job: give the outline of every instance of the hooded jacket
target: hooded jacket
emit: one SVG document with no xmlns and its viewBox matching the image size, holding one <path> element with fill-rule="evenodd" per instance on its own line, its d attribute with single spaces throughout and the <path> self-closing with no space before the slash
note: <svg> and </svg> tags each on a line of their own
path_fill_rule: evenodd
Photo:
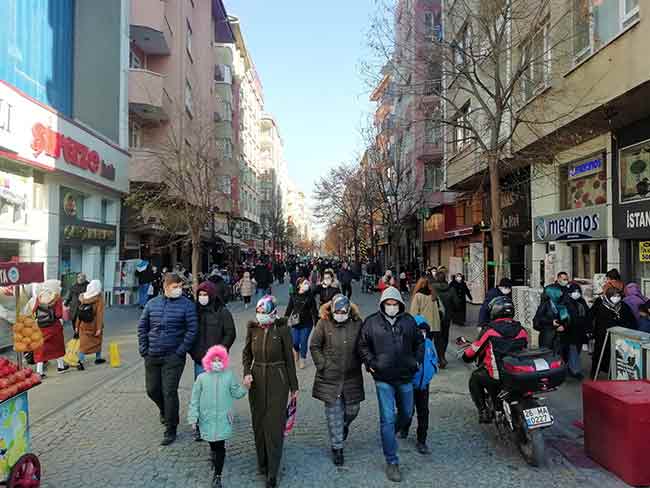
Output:
<svg viewBox="0 0 650 488">
<path fill-rule="evenodd" d="M 343 395 L 347 403 L 359 403 L 365 399 L 362 370 L 362 363 L 357 350 L 357 344 L 362 325 L 362 320 L 357 306 L 352 303 L 350 307 L 349 318 L 345 323 L 338 323 L 333 319 L 331 309 L 331 301 L 320 307 L 320 319 L 312 335 L 310 343 L 310 349 L 316 370 L 316 374 L 313 387 L 313 397 L 327 403 L 334 403 L 339 396 Z"/>
<path fill-rule="evenodd" d="M 450 321 L 451 319 L 452 312 L 458 308 L 459 300 L 456 292 L 447 282 L 442 282 L 434 281 L 431 286 L 435 291 L 439 299 L 442 303 L 444 307 L 443 321 Z"/>
<path fill-rule="evenodd" d="M 415 320 L 411 315 L 405 312 L 405 305 L 399 291 L 393 287 L 389 287 L 382 294 L 380 301 L 380 311 L 368 317 L 364 322 L 359 341 L 359 354 L 366 367 L 376 381 L 397 384 L 410 383 L 423 360 L 424 354 L 424 337 L 418 332 Z M 396 300 L 399 304 L 399 313 L 392 319 L 385 315 L 384 307 L 386 300 Z"/>
<path fill-rule="evenodd" d="M 210 299 L 209 303 L 204 307 L 197 302 L 198 330 L 196 341 L 192 347 L 190 354 L 194 361 L 199 363 L 211 347 L 217 345 L 222 345 L 229 351 L 236 338 L 236 331 L 233 317 L 218 294 L 216 286 L 209 281 L 203 283 L 199 286 L 198 291 L 203 291 L 207 293 Z"/>
<path fill-rule="evenodd" d="M 623 302 L 627 304 L 631 310 L 635 317 L 638 323 L 640 317 L 639 314 L 639 307 L 648 301 L 648 298 L 642 294 L 640 286 L 636 283 L 630 283 L 625 286 Z"/>
</svg>

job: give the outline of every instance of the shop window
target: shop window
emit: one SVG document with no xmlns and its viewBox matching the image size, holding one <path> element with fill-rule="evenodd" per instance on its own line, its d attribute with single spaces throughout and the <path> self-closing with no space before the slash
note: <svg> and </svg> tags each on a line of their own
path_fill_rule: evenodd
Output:
<svg viewBox="0 0 650 488">
<path fill-rule="evenodd" d="M 525 45 L 523 49 L 523 55 L 525 70 L 524 76 L 522 78 L 522 96 L 523 100 L 529 100 L 545 88 L 549 81 L 550 66 L 549 23 L 545 21 Z"/>
<path fill-rule="evenodd" d="M 561 209 L 563 210 L 583 208 L 607 203 L 607 180 L 605 163 L 606 159 L 604 153 L 598 153 L 597 155 L 560 167 Z"/>
<path fill-rule="evenodd" d="M 598 242 L 578 243 L 571 244 L 572 256 L 572 267 L 574 277 L 589 280 L 593 279 L 594 275 L 598 273 L 606 273 L 606 242 L 602 241 L 596 241 Z"/>
<path fill-rule="evenodd" d="M 620 196 L 621 202 L 637 201 L 650 198 L 650 141 L 646 141 L 639 144 L 622 149 L 619 156 L 620 184 Z"/>
<path fill-rule="evenodd" d="M 109 219 L 110 210 L 110 206 L 111 202 L 105 199 L 102 199 L 101 204 L 101 223 L 107 224 Z"/>
</svg>

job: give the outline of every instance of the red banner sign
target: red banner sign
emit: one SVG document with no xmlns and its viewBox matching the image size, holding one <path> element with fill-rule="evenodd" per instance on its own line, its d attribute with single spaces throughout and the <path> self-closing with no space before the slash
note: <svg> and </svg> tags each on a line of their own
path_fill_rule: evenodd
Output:
<svg viewBox="0 0 650 488">
<path fill-rule="evenodd" d="M 4 262 L 0 264 L 0 286 L 4 287 L 9 286 L 36 283 L 40 283 L 44 281 L 44 272 L 43 263 L 15 262 Z"/>
</svg>

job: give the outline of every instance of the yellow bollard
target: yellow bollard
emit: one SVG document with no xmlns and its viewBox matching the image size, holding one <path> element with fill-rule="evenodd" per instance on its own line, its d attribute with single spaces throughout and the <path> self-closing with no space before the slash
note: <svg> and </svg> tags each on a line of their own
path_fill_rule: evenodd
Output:
<svg viewBox="0 0 650 488">
<path fill-rule="evenodd" d="M 119 347 L 118 343 L 114 342 L 109 343 L 109 359 L 111 368 L 116 368 L 121 366 L 121 361 Z"/>
</svg>

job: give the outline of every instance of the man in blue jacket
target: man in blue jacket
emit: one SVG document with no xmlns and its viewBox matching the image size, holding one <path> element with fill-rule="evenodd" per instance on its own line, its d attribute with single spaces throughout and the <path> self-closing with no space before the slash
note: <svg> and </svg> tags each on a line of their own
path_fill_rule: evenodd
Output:
<svg viewBox="0 0 650 488">
<path fill-rule="evenodd" d="M 164 295 L 155 298 L 147 303 L 138 324 L 138 333 L 139 351 L 145 362 L 145 378 L 147 393 L 159 408 L 161 422 L 167 427 L 161 445 L 165 446 L 174 442 L 179 421 L 179 405 L 178 388 L 186 360 L 186 355 L 192 347 L 197 335 L 198 324 L 195 303 L 182 295 L 182 278 L 173 272 L 164 276 Z"/>
</svg>

